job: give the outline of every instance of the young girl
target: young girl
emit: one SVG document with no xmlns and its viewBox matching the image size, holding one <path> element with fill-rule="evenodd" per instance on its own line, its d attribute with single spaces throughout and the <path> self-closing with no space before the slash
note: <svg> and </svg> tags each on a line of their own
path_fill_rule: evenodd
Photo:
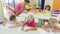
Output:
<svg viewBox="0 0 60 34">
<path fill-rule="evenodd" d="M 23 27 L 22 25 L 22 30 L 24 30 L 24 26 L 27 25 L 29 27 L 31 27 L 25 30 L 26 31 L 33 31 L 37 30 L 37 25 L 36 21 L 35 21 L 33 16 L 31 15 L 29 16 L 28 17 L 26 22 L 25 20 Z"/>
<path fill-rule="evenodd" d="M 42 12 L 46 13 L 51 11 L 51 9 L 50 5 L 46 5 L 44 11 Z"/>
<path fill-rule="evenodd" d="M 34 8 L 34 12 L 39 13 L 42 11 L 40 7 L 36 5 L 34 5 L 33 10 Z"/>
<path fill-rule="evenodd" d="M 45 10 L 50 11 L 51 9 L 50 5 L 46 5 L 45 8 Z"/>
<path fill-rule="evenodd" d="M 24 2 L 18 2 L 20 3 L 16 3 L 15 8 L 15 10 L 13 7 L 6 5 L 8 6 L 6 6 L 9 11 L 13 14 L 17 13 L 16 14 L 17 17 L 19 15 L 23 12 Z M 15 13 L 13 12 L 16 11 Z"/>
<path fill-rule="evenodd" d="M 49 32 L 50 30 L 50 29 L 54 32 L 59 32 L 60 30 L 59 31 L 60 27 L 59 29 L 56 24 L 57 24 L 57 20 L 54 18 L 50 18 L 50 19 L 47 25 L 43 25 L 42 27 L 45 31 Z"/>
<path fill-rule="evenodd" d="M 18 27 L 22 25 L 22 21 L 17 21 L 17 20 L 15 15 L 11 15 L 10 18 L 9 22 L 8 20 L 9 24 L 15 25 L 13 26 L 9 26 L 9 28 L 13 28 Z M 7 22 L 6 22 L 2 25 L 6 25 Z"/>
</svg>

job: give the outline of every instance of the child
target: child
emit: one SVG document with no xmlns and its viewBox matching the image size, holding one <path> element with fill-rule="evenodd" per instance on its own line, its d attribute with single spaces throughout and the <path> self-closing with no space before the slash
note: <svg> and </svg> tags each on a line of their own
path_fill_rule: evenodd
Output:
<svg viewBox="0 0 60 34">
<path fill-rule="evenodd" d="M 15 8 L 12 7 L 7 5 L 8 6 L 6 6 L 9 11 L 13 14 L 16 14 L 16 16 L 19 16 L 23 11 L 24 6 L 24 2 L 21 2 L 17 1 L 15 5 Z M 15 12 L 16 13 L 14 13 L 14 12 Z"/>
<path fill-rule="evenodd" d="M 46 5 L 45 8 L 45 10 L 50 11 L 51 9 L 50 5 Z"/>
<path fill-rule="evenodd" d="M 41 12 L 41 7 L 37 6 L 35 7 L 36 11 L 37 12 Z"/>
<path fill-rule="evenodd" d="M 16 16 L 15 15 L 11 15 L 10 18 L 9 24 L 10 23 L 11 25 L 11 23 L 15 26 L 9 26 L 9 28 L 13 28 L 18 27 L 22 25 L 22 21 L 19 21 L 19 23 L 16 19 Z M 7 22 L 5 22 L 4 24 L 5 26 Z"/>
<path fill-rule="evenodd" d="M 57 26 L 58 27 L 60 28 L 60 21 L 58 21 Z M 59 28 L 59 30 L 60 30 L 60 29 Z"/>
<path fill-rule="evenodd" d="M 23 27 L 22 25 L 22 30 L 24 30 L 24 26 L 27 25 L 29 27 L 31 27 L 25 30 L 26 31 L 33 31 L 37 30 L 37 25 L 35 21 L 33 16 L 31 15 L 32 16 L 28 16 L 27 21 L 25 21 Z"/>
<path fill-rule="evenodd" d="M 51 8 L 50 5 L 46 5 L 44 11 L 42 12 L 46 12 L 44 13 L 49 12 L 50 12 Z"/>
<path fill-rule="evenodd" d="M 43 25 L 42 28 L 48 32 L 50 31 L 50 29 L 54 32 L 59 32 L 60 31 L 56 24 L 57 24 L 57 20 L 54 18 L 50 18 L 50 20 L 49 20 L 47 25 Z"/>
<path fill-rule="evenodd" d="M 25 8 L 28 10 L 26 11 L 30 11 L 32 9 L 32 5 L 31 5 L 29 0 L 25 1 Z"/>
<path fill-rule="evenodd" d="M 16 14 L 17 16 L 21 14 L 23 11 L 24 6 L 24 2 L 21 2 L 16 4 L 16 10 L 15 8 Z"/>
<path fill-rule="evenodd" d="M 40 13 L 42 11 L 40 7 L 37 5 L 33 5 L 33 12 L 36 13 Z"/>
</svg>

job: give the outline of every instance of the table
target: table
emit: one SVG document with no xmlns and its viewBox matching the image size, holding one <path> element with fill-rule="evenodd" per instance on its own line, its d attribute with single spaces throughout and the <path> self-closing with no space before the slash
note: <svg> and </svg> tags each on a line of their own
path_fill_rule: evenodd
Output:
<svg viewBox="0 0 60 34">
<path fill-rule="evenodd" d="M 51 13 L 44 13 L 46 14 L 39 13 L 29 12 L 27 13 L 21 13 L 17 18 L 23 21 L 25 20 L 25 17 L 26 19 L 29 15 L 33 15 L 35 20 L 37 21 L 35 22 L 37 22 L 39 18 L 44 19 L 50 20 L 48 19 L 52 18 L 56 18 L 59 22 L 60 20 L 60 14 L 58 15 L 56 16 L 58 17 L 54 17 L 49 14 Z"/>
<path fill-rule="evenodd" d="M 53 17 L 49 14 L 47 12 L 45 15 L 41 13 L 36 13 L 36 14 L 33 12 L 29 12 L 27 13 L 21 13 L 17 18 L 23 21 L 25 21 L 23 20 L 29 16 L 29 15 L 33 15 L 35 20 L 36 20 L 37 23 L 39 18 L 44 19 L 49 19 Z"/>
</svg>

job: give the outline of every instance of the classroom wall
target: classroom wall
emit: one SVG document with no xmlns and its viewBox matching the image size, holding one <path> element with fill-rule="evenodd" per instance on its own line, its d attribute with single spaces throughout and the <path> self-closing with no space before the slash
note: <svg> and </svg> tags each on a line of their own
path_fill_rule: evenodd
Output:
<svg viewBox="0 0 60 34">
<path fill-rule="evenodd" d="M 0 1 L 0 25 L 2 21 L 3 23 L 4 19 L 3 17 L 4 17 L 3 13 L 2 6 L 1 0 Z"/>
<path fill-rule="evenodd" d="M 30 0 L 31 4 L 34 4 L 32 5 L 37 4 L 38 0 Z"/>
<path fill-rule="evenodd" d="M 52 10 L 53 0 L 45 0 L 45 5 L 50 5 L 51 6 L 51 10 Z"/>
<path fill-rule="evenodd" d="M 39 1 L 41 5 L 41 0 L 30 0 L 31 4 L 33 4 L 38 5 Z"/>
<path fill-rule="evenodd" d="M 52 9 L 53 7 L 52 11 L 56 10 L 60 10 L 60 0 L 54 0 L 53 2 L 53 6 Z"/>
<path fill-rule="evenodd" d="M 3 22 L 2 10 L 0 6 L 0 22 Z"/>
<path fill-rule="evenodd" d="M 16 4 L 18 2 L 24 2 L 24 0 L 15 0 Z"/>
</svg>

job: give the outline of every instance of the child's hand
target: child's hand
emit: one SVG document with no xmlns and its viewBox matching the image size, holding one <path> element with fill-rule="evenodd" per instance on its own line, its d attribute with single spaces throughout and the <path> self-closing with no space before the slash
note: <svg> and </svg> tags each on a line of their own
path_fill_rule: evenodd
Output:
<svg viewBox="0 0 60 34">
<path fill-rule="evenodd" d="M 46 31 L 49 32 L 51 31 L 47 29 Z"/>
<path fill-rule="evenodd" d="M 24 30 L 24 28 L 20 29 L 23 30 Z"/>
<path fill-rule="evenodd" d="M 4 26 L 5 26 L 5 24 L 1 25 Z"/>
<path fill-rule="evenodd" d="M 15 28 L 12 26 L 8 27 L 11 28 Z"/>
<path fill-rule="evenodd" d="M 51 30 L 54 32 L 60 32 L 60 30 Z"/>
<path fill-rule="evenodd" d="M 5 20 L 2 26 L 5 26 L 8 21 L 9 20 Z"/>
<path fill-rule="evenodd" d="M 5 26 L 7 24 L 3 23 L 2 26 Z"/>
<path fill-rule="evenodd" d="M 51 31 L 55 32 L 57 31 L 53 30 Z"/>
<path fill-rule="evenodd" d="M 27 32 L 30 30 L 23 30 Z"/>
</svg>

